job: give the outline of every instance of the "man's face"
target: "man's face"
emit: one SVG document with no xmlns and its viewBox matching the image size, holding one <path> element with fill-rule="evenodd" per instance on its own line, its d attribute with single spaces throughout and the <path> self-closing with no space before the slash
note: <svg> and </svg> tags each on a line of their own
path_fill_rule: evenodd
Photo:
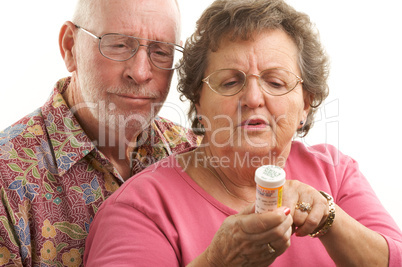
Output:
<svg viewBox="0 0 402 267">
<path fill-rule="evenodd" d="M 140 130 L 146 127 L 160 109 L 167 96 L 173 72 L 155 67 L 149 60 L 146 47 L 141 46 L 131 59 L 121 62 L 111 60 L 102 56 L 98 47 L 99 41 L 83 32 L 78 32 L 78 37 L 76 41 L 77 78 L 82 94 L 82 99 L 89 108 L 85 112 L 92 115 L 99 124 L 109 128 L 129 127 Z M 127 0 L 123 1 L 99 1 L 91 19 L 89 25 L 80 25 L 98 36 L 108 33 L 119 33 L 141 38 L 168 42 L 177 44 L 179 40 L 179 22 L 177 8 L 173 1 L 159 0 Z M 148 45 L 148 41 L 140 40 L 141 45 Z"/>
</svg>

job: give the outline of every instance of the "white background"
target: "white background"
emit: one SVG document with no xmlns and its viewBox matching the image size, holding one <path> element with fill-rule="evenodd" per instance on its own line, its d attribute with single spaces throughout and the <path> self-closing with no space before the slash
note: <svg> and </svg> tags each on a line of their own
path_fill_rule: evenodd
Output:
<svg viewBox="0 0 402 267">
<path fill-rule="evenodd" d="M 341 0 L 335 1 L 313 0 L 288 0 L 296 9 L 308 13 L 320 32 L 322 41 L 331 59 L 330 94 L 326 102 L 318 115 L 316 124 L 309 136 L 302 141 L 309 145 L 326 142 L 334 145 L 344 153 L 355 158 L 383 204 L 402 228 L 401 200 L 402 196 L 402 158 L 399 152 L 402 151 L 402 145 L 400 136 L 402 83 L 402 40 L 401 35 L 402 17 L 400 13 L 402 0 L 384 0 L 380 2 L 368 0 Z M 71 19 L 75 1 L 69 0 L 22 0 L 18 1 L 0 1 L 0 129 L 4 129 L 45 102 L 53 86 L 58 79 L 68 75 L 58 49 L 58 33 L 63 22 Z M 183 26 L 182 39 L 184 40 L 193 32 L 196 20 L 211 0 L 179 0 L 182 12 L 182 22 Z M 176 76 L 170 94 L 161 115 L 188 127 L 186 119 L 187 104 L 180 103 L 176 89 Z"/>
</svg>

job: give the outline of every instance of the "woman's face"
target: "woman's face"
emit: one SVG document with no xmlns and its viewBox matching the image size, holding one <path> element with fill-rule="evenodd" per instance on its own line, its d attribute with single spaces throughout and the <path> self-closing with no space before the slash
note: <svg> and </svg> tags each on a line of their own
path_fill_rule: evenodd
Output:
<svg viewBox="0 0 402 267">
<path fill-rule="evenodd" d="M 276 164 L 283 165 L 279 162 L 268 162 L 274 160 L 286 160 L 290 149 L 291 141 L 297 129 L 301 127 L 300 122 L 306 120 L 309 109 L 309 103 L 300 83 L 290 92 L 281 96 L 273 96 L 268 94 L 260 88 L 257 77 L 249 75 L 258 74 L 264 70 L 272 68 L 279 68 L 287 70 L 301 77 L 297 62 L 298 54 L 296 45 L 290 37 L 282 30 L 269 30 L 253 36 L 252 40 L 245 41 L 241 40 L 232 41 L 225 39 L 221 42 L 220 47 L 216 52 L 210 52 L 208 56 L 208 64 L 204 77 L 215 71 L 228 68 L 241 70 L 248 76 L 245 87 L 234 96 L 222 96 L 211 90 L 205 82 L 201 91 L 200 102 L 196 106 L 198 115 L 203 117 L 201 121 L 206 130 L 203 144 L 211 149 L 214 155 L 221 156 L 230 154 L 242 160 L 246 160 L 246 156 L 267 157 L 263 164 Z"/>
</svg>

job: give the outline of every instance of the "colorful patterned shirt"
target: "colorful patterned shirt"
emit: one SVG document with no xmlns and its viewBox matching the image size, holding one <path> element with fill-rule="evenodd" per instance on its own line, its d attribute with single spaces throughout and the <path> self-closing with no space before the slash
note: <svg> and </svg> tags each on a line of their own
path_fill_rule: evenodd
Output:
<svg viewBox="0 0 402 267">
<path fill-rule="evenodd" d="M 0 266 L 81 266 L 86 236 L 95 214 L 100 206 L 124 181 L 117 171 L 86 135 L 61 95 L 67 89 L 71 79 L 66 78 L 58 81 L 49 99 L 45 105 L 0 133 Z M 131 157 L 133 174 L 137 173 L 149 165 L 171 154 L 195 147 L 200 140 L 190 131 L 158 116 L 137 140 L 141 145 L 134 150 Z"/>
</svg>

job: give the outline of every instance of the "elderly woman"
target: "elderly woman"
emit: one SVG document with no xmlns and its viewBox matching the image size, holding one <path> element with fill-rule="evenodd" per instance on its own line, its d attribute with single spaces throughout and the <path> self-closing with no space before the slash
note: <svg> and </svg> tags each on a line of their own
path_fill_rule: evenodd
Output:
<svg viewBox="0 0 402 267">
<path fill-rule="evenodd" d="M 95 218 L 88 237 L 85 259 L 88 266 L 268 266 L 402 266 L 402 234 L 391 217 L 381 205 L 375 194 L 359 170 L 356 162 L 330 146 L 322 145 L 308 148 L 293 139 L 296 134 L 306 135 L 313 124 L 315 111 L 328 94 L 327 85 L 328 69 L 326 56 L 308 17 L 279 0 L 216 0 L 203 14 L 198 22 L 196 31 L 187 43 L 179 86 L 181 91 L 191 102 L 190 116 L 195 130 L 204 135 L 202 143 L 198 149 L 170 157 L 156 164 L 130 180 L 102 205 Z M 283 197 L 283 206 L 270 212 L 259 214 L 254 212 L 256 189 L 254 174 L 257 168 L 267 164 L 283 167 L 287 176 Z"/>
</svg>

